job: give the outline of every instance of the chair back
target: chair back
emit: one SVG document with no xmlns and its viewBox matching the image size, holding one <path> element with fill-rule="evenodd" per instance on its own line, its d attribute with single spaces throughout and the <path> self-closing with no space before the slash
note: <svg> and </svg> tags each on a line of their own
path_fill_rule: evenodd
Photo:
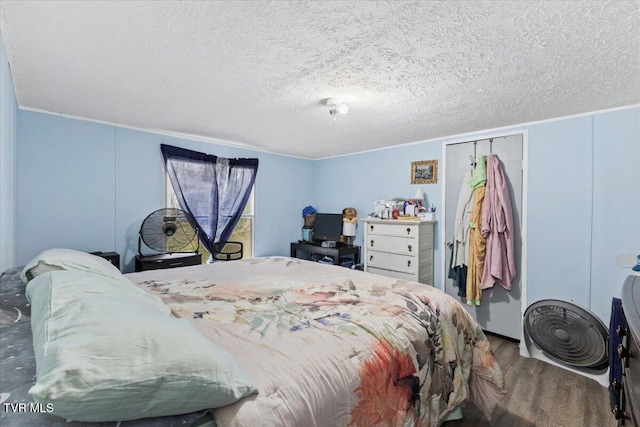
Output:
<svg viewBox="0 0 640 427">
<path fill-rule="evenodd" d="M 243 242 L 227 241 L 225 242 L 216 242 L 213 247 L 214 251 L 212 255 L 214 260 L 225 261 L 240 260 L 243 256 Z"/>
</svg>

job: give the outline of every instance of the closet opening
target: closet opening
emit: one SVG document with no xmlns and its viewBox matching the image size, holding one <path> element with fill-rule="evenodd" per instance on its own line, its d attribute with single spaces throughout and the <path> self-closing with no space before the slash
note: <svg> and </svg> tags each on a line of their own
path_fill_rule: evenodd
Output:
<svg viewBox="0 0 640 427">
<path fill-rule="evenodd" d="M 526 187 L 526 131 L 462 139 L 443 143 L 444 174 L 443 208 L 444 229 L 441 237 L 443 282 L 442 287 L 445 292 L 462 303 L 483 330 L 515 340 L 522 340 L 522 317 L 526 304 L 525 281 L 525 246 L 524 207 Z"/>
</svg>

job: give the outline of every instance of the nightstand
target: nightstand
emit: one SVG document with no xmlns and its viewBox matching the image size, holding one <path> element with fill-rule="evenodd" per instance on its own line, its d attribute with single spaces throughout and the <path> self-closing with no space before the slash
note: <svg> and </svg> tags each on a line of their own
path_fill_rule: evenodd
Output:
<svg viewBox="0 0 640 427">
<path fill-rule="evenodd" d="M 176 253 L 172 254 L 165 254 L 146 256 L 139 255 L 135 256 L 135 272 L 150 270 L 171 268 L 196 265 L 202 264 L 202 254 L 198 253 Z"/>
<path fill-rule="evenodd" d="M 105 259 L 111 263 L 117 268 L 120 269 L 120 255 L 116 252 L 91 252 L 92 255 L 95 255 Z"/>
</svg>

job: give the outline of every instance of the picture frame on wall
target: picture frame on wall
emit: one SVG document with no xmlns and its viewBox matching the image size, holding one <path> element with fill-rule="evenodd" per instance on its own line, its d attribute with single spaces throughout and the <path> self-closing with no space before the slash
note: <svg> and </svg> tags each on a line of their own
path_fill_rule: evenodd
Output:
<svg viewBox="0 0 640 427">
<path fill-rule="evenodd" d="M 438 160 L 426 160 L 422 161 L 416 161 L 411 163 L 411 184 L 433 184 L 437 183 L 438 167 Z"/>
</svg>

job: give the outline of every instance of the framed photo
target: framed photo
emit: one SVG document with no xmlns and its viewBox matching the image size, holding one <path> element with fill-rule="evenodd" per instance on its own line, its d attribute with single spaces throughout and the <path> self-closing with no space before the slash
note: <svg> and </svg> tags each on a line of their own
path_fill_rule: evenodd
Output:
<svg viewBox="0 0 640 427">
<path fill-rule="evenodd" d="M 411 163 L 411 184 L 433 184 L 437 183 L 438 165 L 438 160 L 427 160 L 423 161 L 416 161 Z"/>
</svg>

